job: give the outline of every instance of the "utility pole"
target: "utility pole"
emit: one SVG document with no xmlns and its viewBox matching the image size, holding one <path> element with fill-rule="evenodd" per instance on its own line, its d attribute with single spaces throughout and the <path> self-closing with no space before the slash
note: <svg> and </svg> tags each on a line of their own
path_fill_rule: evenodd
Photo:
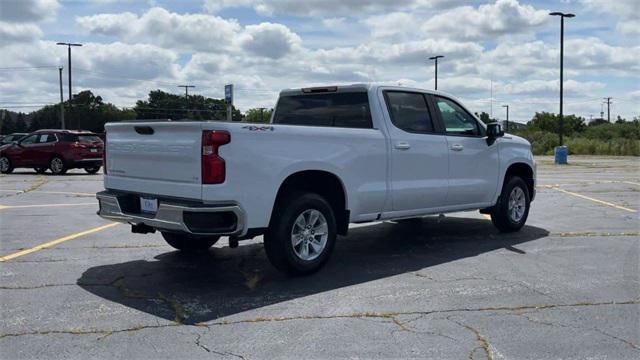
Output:
<svg viewBox="0 0 640 360">
<path fill-rule="evenodd" d="M 607 121 L 610 122 L 611 122 L 610 117 L 610 106 L 612 97 L 608 97 L 604 98 L 606 102 L 607 106 Z"/>
<path fill-rule="evenodd" d="M 65 124 L 64 113 L 64 105 L 63 94 L 62 75 L 63 67 L 61 66 L 58 68 L 59 72 L 59 77 L 60 97 L 60 111 L 61 125 L 61 129 L 65 129 L 66 128 Z"/>
<path fill-rule="evenodd" d="M 188 96 L 189 96 L 188 92 L 188 88 L 195 88 L 195 86 L 191 85 L 178 85 L 178 87 L 181 87 L 185 89 L 185 94 L 186 108 L 188 111 L 189 107 L 189 103 Z"/>
<path fill-rule="evenodd" d="M 563 144 L 563 75 L 564 41 L 564 21 L 565 17 L 570 18 L 575 17 L 575 15 L 571 13 L 553 12 L 548 15 L 561 16 L 561 25 L 560 48 L 560 95 L 559 128 L 559 136 L 560 146 L 564 145 Z"/>
<path fill-rule="evenodd" d="M 428 58 L 431 60 L 435 60 L 435 90 L 439 89 L 438 88 L 438 60 L 439 58 L 443 58 L 445 56 L 439 55 Z"/>
<path fill-rule="evenodd" d="M 508 131 L 509 129 L 509 105 L 503 105 L 502 107 L 506 108 L 506 125 L 505 123 L 506 130 L 504 131 Z"/>
</svg>

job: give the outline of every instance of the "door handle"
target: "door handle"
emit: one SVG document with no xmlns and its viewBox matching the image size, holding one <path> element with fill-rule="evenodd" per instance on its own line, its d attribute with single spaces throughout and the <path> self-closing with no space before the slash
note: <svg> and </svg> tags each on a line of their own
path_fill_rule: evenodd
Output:
<svg viewBox="0 0 640 360">
<path fill-rule="evenodd" d="M 398 142 L 393 146 L 397 149 L 402 150 L 406 150 L 410 148 L 410 144 L 407 142 L 401 141 L 403 142 Z"/>
<path fill-rule="evenodd" d="M 451 146 L 451 150 L 456 151 L 462 151 L 464 148 L 464 146 L 460 144 L 454 144 Z"/>
</svg>

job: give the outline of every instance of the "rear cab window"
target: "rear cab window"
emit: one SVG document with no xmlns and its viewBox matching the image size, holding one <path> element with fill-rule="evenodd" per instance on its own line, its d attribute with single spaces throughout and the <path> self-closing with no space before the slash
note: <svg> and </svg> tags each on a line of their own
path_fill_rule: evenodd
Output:
<svg viewBox="0 0 640 360">
<path fill-rule="evenodd" d="M 273 124 L 280 124 L 314 126 L 354 128 L 373 128 L 367 91 L 363 90 L 355 92 L 351 91 L 345 92 L 328 92 L 293 95 L 282 95 L 278 102 L 273 120 Z"/>
</svg>

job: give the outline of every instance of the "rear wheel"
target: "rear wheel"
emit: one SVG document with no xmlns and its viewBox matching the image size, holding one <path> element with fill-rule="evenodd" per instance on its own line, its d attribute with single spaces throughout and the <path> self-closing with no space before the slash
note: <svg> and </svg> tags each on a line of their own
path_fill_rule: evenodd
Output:
<svg viewBox="0 0 640 360">
<path fill-rule="evenodd" d="M 67 172 L 67 168 L 63 158 L 56 156 L 50 160 L 50 165 L 49 167 L 51 171 L 54 175 L 62 175 L 66 173 Z"/>
<path fill-rule="evenodd" d="M 83 169 L 89 174 L 94 174 L 98 172 L 100 168 L 100 166 L 95 166 L 97 167 L 87 167 Z"/>
<path fill-rule="evenodd" d="M 207 250 L 219 240 L 219 236 L 199 236 L 181 233 L 162 232 L 162 236 L 168 244 L 176 249 L 186 252 L 197 252 Z"/>
<path fill-rule="evenodd" d="M 4 174 L 8 174 L 12 172 L 14 168 L 9 158 L 5 156 L 1 156 L 3 157 L 0 157 L 0 173 Z"/>
<path fill-rule="evenodd" d="M 47 168 L 45 167 L 37 167 L 33 169 L 37 172 L 36 173 L 40 174 L 44 174 L 47 170 Z"/>
<path fill-rule="evenodd" d="M 520 230 L 524 225 L 527 219 L 530 205 L 530 201 L 529 192 L 526 184 L 523 179 L 517 176 L 513 176 L 506 181 L 503 187 L 499 202 L 494 207 L 491 214 L 491 218 L 494 225 L 502 232 L 512 232 Z"/>
<path fill-rule="evenodd" d="M 271 263 L 279 270 L 289 274 L 296 275 L 308 274 L 316 271 L 322 267 L 329 258 L 334 246 L 336 237 L 336 220 L 330 204 L 322 197 L 314 193 L 295 192 L 283 199 L 274 214 L 269 228 L 264 237 L 265 251 Z"/>
</svg>

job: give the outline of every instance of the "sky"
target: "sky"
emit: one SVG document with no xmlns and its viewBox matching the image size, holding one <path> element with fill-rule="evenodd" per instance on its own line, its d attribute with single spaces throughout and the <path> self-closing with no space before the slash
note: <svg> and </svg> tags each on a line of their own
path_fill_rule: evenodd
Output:
<svg viewBox="0 0 640 360">
<path fill-rule="evenodd" d="M 547 15 L 552 11 L 572 12 L 577 16 L 565 21 L 565 114 L 576 114 L 587 119 L 600 117 L 605 97 L 611 97 L 611 118 L 640 116 L 640 1 L 636 0 L 519 0 L 471 1 L 451 0 L 107 0 L 0 0 L 0 108 L 28 112 L 59 101 L 58 65 L 64 67 L 64 95 L 67 99 L 67 50 L 55 42 L 79 42 L 84 46 L 72 49 L 73 93 L 88 89 L 108 102 L 129 108 L 155 88 L 180 95 L 184 90 L 177 85 L 194 85 L 190 92 L 222 99 L 225 84 L 234 83 L 234 103 L 242 111 L 255 107 L 273 107 L 280 89 L 313 86 L 372 82 L 432 89 L 434 85 L 434 66 L 429 56 L 443 55 L 438 68 L 438 88 L 457 97 L 474 112 L 488 112 L 498 119 L 505 119 L 505 105 L 509 105 L 511 121 L 526 122 L 539 111 L 559 112 L 560 18 Z"/>
</svg>

